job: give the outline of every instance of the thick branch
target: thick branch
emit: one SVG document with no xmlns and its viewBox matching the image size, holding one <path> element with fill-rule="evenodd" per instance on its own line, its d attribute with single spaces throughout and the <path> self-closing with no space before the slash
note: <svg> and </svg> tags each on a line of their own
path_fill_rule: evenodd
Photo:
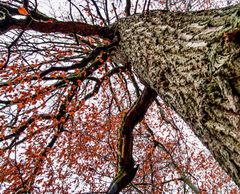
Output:
<svg viewBox="0 0 240 194">
<path fill-rule="evenodd" d="M 131 0 L 126 0 L 126 4 L 125 11 L 126 16 L 130 16 L 131 6 Z"/>
<path fill-rule="evenodd" d="M 12 29 L 33 30 L 38 32 L 47 33 L 53 33 L 74 34 L 78 34 L 84 36 L 98 35 L 103 38 L 112 39 L 114 34 L 113 30 L 107 27 L 102 27 L 95 25 L 91 25 L 86 23 L 69 21 L 65 22 L 61 21 L 57 21 L 54 19 L 46 16 L 37 11 L 29 11 L 30 15 L 24 19 L 16 19 L 11 16 L 15 15 L 19 15 L 17 8 L 12 7 L 4 3 L 0 3 L 0 34 L 6 33 L 8 31 Z"/>
<path fill-rule="evenodd" d="M 45 33 L 57 33 L 55 32 L 66 34 L 73 34 L 71 33 L 78 34 L 84 36 L 88 36 L 95 35 L 99 36 L 103 38 L 112 39 L 114 34 L 114 31 L 107 27 L 102 27 L 95 25 L 91 25 L 86 23 L 69 21 L 65 22 L 61 21 L 56 21 L 56 20 L 41 13 L 37 11 L 29 11 L 30 15 L 25 19 L 16 19 L 11 16 L 15 15 L 19 15 L 17 8 L 11 6 L 6 3 L 0 3 L 0 34 L 6 33 L 8 31 L 12 29 L 34 30 L 35 31 Z"/>
<path fill-rule="evenodd" d="M 157 96 L 157 94 L 154 90 L 149 87 L 146 87 L 141 95 L 135 104 L 128 112 L 124 118 L 123 121 L 121 128 L 119 129 L 118 136 L 119 136 L 118 141 L 119 141 L 118 146 L 118 173 L 117 175 L 112 182 L 108 190 L 108 194 L 116 194 L 118 193 L 128 185 L 133 179 L 134 178 L 138 168 L 138 165 L 134 167 L 134 162 L 132 154 L 133 146 L 133 137 L 132 133 L 135 126 L 138 123 L 142 120 L 145 114 L 149 107 Z"/>
<path fill-rule="evenodd" d="M 34 30 L 35 31 L 45 33 L 59 33 L 68 34 L 75 33 L 84 36 L 88 36 L 95 35 L 99 36 L 103 38 L 112 39 L 113 37 L 113 31 L 107 27 L 101 27 L 96 25 L 92 25 L 80 22 L 73 22 L 69 21 L 65 22 L 59 21 L 51 21 L 47 22 L 43 21 L 39 21 L 32 19 L 22 19 L 8 18 L 4 20 L 0 20 L 0 33 L 2 34 L 12 29 Z"/>
</svg>

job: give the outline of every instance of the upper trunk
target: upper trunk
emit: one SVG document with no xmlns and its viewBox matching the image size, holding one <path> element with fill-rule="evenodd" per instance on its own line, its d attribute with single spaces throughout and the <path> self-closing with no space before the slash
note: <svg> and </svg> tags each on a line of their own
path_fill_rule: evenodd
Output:
<svg viewBox="0 0 240 194">
<path fill-rule="evenodd" d="M 137 15 L 119 20 L 116 27 L 120 34 L 120 41 L 116 58 L 121 58 L 123 62 L 129 62 L 135 70 L 137 74 L 156 90 L 162 99 L 178 113 L 193 129 L 195 133 L 208 148 L 212 153 L 216 159 L 233 179 L 238 186 L 240 186 L 240 79 L 240 57 L 239 53 L 240 47 L 240 5 L 226 9 L 184 13 L 172 13 L 164 11 L 151 11 L 144 15 Z"/>
</svg>

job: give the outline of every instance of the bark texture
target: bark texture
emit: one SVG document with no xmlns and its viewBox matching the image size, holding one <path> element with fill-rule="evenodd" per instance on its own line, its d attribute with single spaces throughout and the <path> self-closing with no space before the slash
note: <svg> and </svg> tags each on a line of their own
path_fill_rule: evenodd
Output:
<svg viewBox="0 0 240 194">
<path fill-rule="evenodd" d="M 156 90 L 162 99 L 170 106 L 191 126 L 195 133 L 206 146 L 228 174 L 232 177 L 236 184 L 240 187 L 240 80 L 240 5 L 219 10 L 215 10 L 185 13 L 172 13 L 164 11 L 155 11 L 149 12 L 143 15 L 137 15 L 119 20 L 115 27 L 120 35 L 120 40 L 114 60 L 124 63 L 129 62 L 139 76 L 147 82 L 152 88 Z"/>
</svg>

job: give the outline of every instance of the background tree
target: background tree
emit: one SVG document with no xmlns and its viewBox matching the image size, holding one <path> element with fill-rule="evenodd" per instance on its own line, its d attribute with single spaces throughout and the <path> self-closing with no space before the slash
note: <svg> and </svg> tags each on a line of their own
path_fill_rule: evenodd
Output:
<svg viewBox="0 0 240 194">
<path fill-rule="evenodd" d="M 174 103 L 166 98 L 160 99 L 152 88 L 156 90 L 161 97 L 176 91 L 171 89 L 172 82 L 166 82 L 166 75 L 172 72 L 171 68 L 157 79 L 153 79 L 157 70 L 154 62 L 159 60 L 156 53 L 147 53 L 153 50 L 149 45 L 178 45 L 173 32 L 173 43 L 165 41 L 165 36 L 170 36 L 173 26 L 161 25 L 173 16 L 167 12 L 150 12 L 151 9 L 162 9 L 174 11 L 188 11 L 219 6 L 223 4 L 207 1 L 126 1 L 88 0 L 80 2 L 76 0 L 58 1 L 19 1 L 0 1 L 1 62 L 0 88 L 1 158 L 1 190 L 6 193 L 13 192 L 19 193 L 28 192 L 101 192 L 116 193 L 122 190 L 129 193 L 200 192 L 213 193 L 219 191 L 237 193 L 237 188 L 222 170 L 183 122 L 169 107 L 170 104 L 192 126 L 195 133 L 208 146 L 235 182 L 239 185 L 239 169 L 227 168 L 226 164 L 229 160 L 239 168 L 237 142 L 227 146 L 234 149 L 229 151 L 235 158 L 228 157 L 218 158 L 227 153 L 223 151 L 215 153 L 211 143 L 203 140 L 214 141 L 205 133 L 201 134 L 193 123 L 197 118 L 179 103 Z M 235 84 L 234 94 L 224 89 L 226 99 L 234 97 L 232 106 L 236 107 L 234 114 L 228 112 L 234 122 L 239 124 L 239 98 L 238 87 L 239 73 L 238 46 L 239 8 L 235 7 L 217 20 L 218 11 L 199 12 L 194 24 L 210 17 L 211 29 L 193 25 L 189 33 L 182 31 L 182 39 L 194 45 L 189 38 L 193 34 L 215 44 L 210 44 L 208 48 L 215 49 L 212 45 L 220 45 L 225 49 L 218 55 L 209 56 L 214 60 L 224 52 L 228 56 L 234 57 L 236 73 L 227 75 Z M 155 17 L 164 19 L 160 26 L 158 39 L 144 30 L 150 29 Z M 222 18 L 229 18 L 230 13 L 235 14 L 228 23 L 228 29 L 223 32 L 221 27 Z M 193 18 L 191 14 L 183 16 L 177 13 L 173 17 L 187 27 L 188 19 L 184 24 L 184 18 Z M 208 88 L 216 101 L 220 99 L 217 84 Z M 203 50 L 197 49 L 201 41 L 193 49 L 199 55 L 183 58 L 192 59 L 203 55 Z M 179 83 L 184 74 L 180 74 L 173 82 Z M 179 63 L 189 67 L 189 61 L 182 61 L 178 59 Z M 185 104 L 184 97 L 176 99 Z M 165 49 L 172 54 L 174 49 L 164 48 Z M 183 91 L 179 84 L 177 91 Z M 170 56 L 165 58 L 174 61 Z M 206 73 L 204 65 L 202 73 Z M 232 132 L 234 139 L 236 130 Z M 144 58 L 146 53 L 150 58 Z M 180 110 L 189 112 L 184 114 Z M 239 130 L 239 125 L 234 128 Z M 210 63 L 206 60 L 206 66 Z M 140 74 L 141 80 L 137 79 Z M 138 74 L 133 73 L 137 70 Z"/>
</svg>

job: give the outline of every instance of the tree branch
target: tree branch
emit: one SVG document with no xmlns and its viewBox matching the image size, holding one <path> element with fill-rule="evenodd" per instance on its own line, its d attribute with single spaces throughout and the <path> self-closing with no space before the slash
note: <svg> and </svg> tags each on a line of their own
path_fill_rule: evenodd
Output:
<svg viewBox="0 0 240 194">
<path fill-rule="evenodd" d="M 132 156 L 133 144 L 133 133 L 132 135 L 133 130 L 137 123 L 139 123 L 143 118 L 150 105 L 151 105 L 155 98 L 156 98 L 157 94 L 154 90 L 149 87 L 145 87 L 145 88 L 142 94 L 137 101 L 128 112 L 124 118 L 122 124 L 121 128 L 119 129 L 118 136 L 118 171 L 117 175 L 114 179 L 109 187 L 107 194 L 116 194 L 118 193 L 128 185 L 133 179 L 134 178 L 139 166 L 138 165 L 134 166 L 134 161 Z"/>
<path fill-rule="evenodd" d="M 126 16 L 130 16 L 131 4 L 131 0 L 126 0 L 126 4 L 125 11 Z"/>
<path fill-rule="evenodd" d="M 25 18 L 26 19 L 16 19 L 11 16 L 14 15 L 19 15 L 17 8 L 11 7 L 11 6 L 4 3 L 0 3 L 0 9 L 2 17 L 0 19 L 0 34 L 6 33 L 8 31 L 12 29 L 34 30 L 35 31 L 45 33 L 54 33 L 58 32 L 59 33 L 68 34 L 75 33 L 80 35 L 85 36 L 97 35 L 103 38 L 112 39 L 113 39 L 114 31 L 111 29 L 107 27 L 102 27 L 95 25 L 91 25 L 86 23 L 69 21 L 65 22 L 61 21 L 57 21 L 52 18 L 48 17 L 43 14 L 39 12 L 34 11 L 30 12 L 30 16 Z"/>
<path fill-rule="evenodd" d="M 7 20 L 0 20 L 0 34 L 6 33 L 8 31 L 14 29 L 18 29 L 33 30 L 38 32 L 47 33 L 59 33 L 68 34 L 75 33 L 80 35 L 85 36 L 97 35 L 103 38 L 112 39 L 113 37 L 113 30 L 107 27 L 101 27 L 96 25 L 92 25 L 80 22 L 75 22 L 69 21 L 65 22 L 59 21 L 53 21 L 49 22 L 33 20 L 29 25 L 29 19 L 20 19 L 10 18 Z"/>
</svg>

